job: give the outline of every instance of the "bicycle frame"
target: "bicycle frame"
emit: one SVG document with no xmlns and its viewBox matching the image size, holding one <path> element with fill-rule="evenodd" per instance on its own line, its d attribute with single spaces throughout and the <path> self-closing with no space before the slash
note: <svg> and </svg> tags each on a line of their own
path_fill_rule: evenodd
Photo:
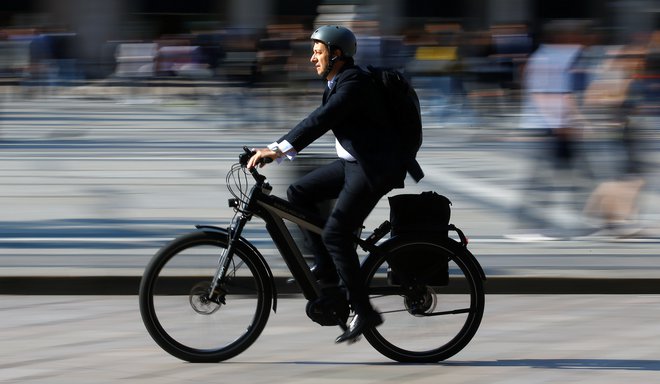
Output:
<svg viewBox="0 0 660 384">
<path fill-rule="evenodd" d="M 323 221 L 319 218 L 311 218 L 302 212 L 287 201 L 278 197 L 266 195 L 255 186 L 251 194 L 252 205 L 248 208 L 266 223 L 266 229 L 284 260 L 293 277 L 299 284 L 305 299 L 312 300 L 321 296 L 321 288 L 312 273 L 305 260 L 301 251 L 286 225 L 284 219 L 296 224 L 317 234 L 321 234 L 323 229 Z"/>
</svg>

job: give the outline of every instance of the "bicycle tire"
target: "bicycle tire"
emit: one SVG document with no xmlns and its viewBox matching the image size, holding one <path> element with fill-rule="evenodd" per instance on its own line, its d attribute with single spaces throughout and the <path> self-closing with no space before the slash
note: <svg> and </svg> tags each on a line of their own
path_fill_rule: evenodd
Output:
<svg viewBox="0 0 660 384">
<path fill-rule="evenodd" d="M 454 240 L 439 241 L 432 239 L 400 239 L 382 244 L 380 252 L 370 254 L 363 264 L 365 282 L 370 293 L 370 300 L 383 317 L 384 323 L 379 327 L 366 330 L 364 336 L 375 349 L 385 356 L 395 361 L 411 363 L 429 363 L 445 360 L 453 356 L 464 348 L 476 333 L 482 320 L 485 304 L 485 296 L 481 275 L 458 243 L 450 244 Z M 423 298 L 420 310 L 414 311 L 410 308 L 410 296 L 402 289 L 405 284 L 400 282 L 392 282 L 388 275 L 388 268 L 392 272 L 388 260 L 398 255 L 405 256 L 407 262 L 413 263 L 415 256 L 430 252 L 448 259 L 448 280 L 446 285 L 437 286 L 418 284 L 417 289 L 425 293 L 416 295 Z"/>
<path fill-rule="evenodd" d="M 157 252 L 146 268 L 140 283 L 139 298 L 141 317 L 150 335 L 161 348 L 177 358 L 191 362 L 220 362 L 238 355 L 254 343 L 263 330 L 268 320 L 273 298 L 272 285 L 268 272 L 259 255 L 242 243 L 236 245 L 231 264 L 224 280 L 219 283 L 218 296 L 222 298 L 214 302 L 204 299 L 217 267 L 219 258 L 227 245 L 227 235 L 198 231 L 177 238 Z"/>
</svg>

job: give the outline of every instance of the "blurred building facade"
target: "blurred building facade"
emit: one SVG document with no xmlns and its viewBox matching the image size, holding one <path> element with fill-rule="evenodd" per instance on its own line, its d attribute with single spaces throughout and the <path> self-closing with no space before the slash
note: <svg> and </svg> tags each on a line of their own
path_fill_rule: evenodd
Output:
<svg viewBox="0 0 660 384">
<path fill-rule="evenodd" d="M 3 54 L 2 73 L 20 72 L 40 81 L 105 78 L 116 73 L 133 77 L 147 77 L 157 75 L 184 74 L 189 77 L 207 77 L 217 75 L 221 62 L 226 73 L 259 72 L 262 68 L 283 72 L 297 68 L 296 57 L 313 26 L 330 23 L 346 24 L 356 30 L 361 38 L 359 54 L 381 57 L 386 50 L 389 56 L 407 56 L 417 59 L 411 69 L 413 73 L 438 75 L 452 69 L 462 43 L 469 40 L 470 55 L 488 54 L 476 51 L 479 39 L 488 38 L 496 54 L 525 55 L 536 46 L 534 40 L 545 21 L 551 19 L 589 20 L 602 31 L 606 31 L 611 42 L 626 43 L 636 35 L 659 29 L 660 0 L 562 0 L 550 2 L 539 0 L 313 0 L 304 1 L 284 0 L 4 0 L 0 6 L 0 40 Z M 400 41 L 387 40 L 383 36 L 400 36 Z M 472 64 L 469 57 L 465 62 L 469 72 Z"/>
<path fill-rule="evenodd" d="M 93 41 L 126 37 L 141 38 L 130 34 L 137 32 L 130 25 L 140 24 L 144 34 L 181 33 L 188 31 L 191 23 L 200 22 L 214 23 L 227 27 L 250 28 L 262 28 L 271 23 L 294 22 L 312 23 L 317 18 L 317 14 L 337 10 L 348 13 L 366 14 L 368 18 L 378 21 L 382 33 L 387 34 L 401 33 L 413 23 L 447 21 L 460 22 L 471 28 L 485 28 L 496 24 L 527 23 L 533 26 L 545 19 L 567 18 L 599 20 L 604 27 L 633 32 L 656 28 L 660 3 L 656 0 L 560 0 L 551 2 L 539 0 L 310 0 L 303 1 L 287 0 L 102 0 L 3 0 L 0 6 L 0 26 L 21 25 L 40 23 L 58 24 L 78 31 L 90 44 L 82 50 L 89 51 Z"/>
</svg>

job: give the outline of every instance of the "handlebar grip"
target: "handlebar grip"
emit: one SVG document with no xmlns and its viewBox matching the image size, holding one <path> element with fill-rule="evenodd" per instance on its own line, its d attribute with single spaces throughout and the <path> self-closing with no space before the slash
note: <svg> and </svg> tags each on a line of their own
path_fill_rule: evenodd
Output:
<svg viewBox="0 0 660 384">
<path fill-rule="evenodd" d="M 244 146 L 243 148 L 244 152 L 243 153 L 239 155 L 239 162 L 242 166 L 246 167 L 249 160 L 256 152 L 248 148 L 249 147 Z M 260 159 L 260 164 L 266 164 L 271 163 L 274 159 L 267 157 Z"/>
</svg>

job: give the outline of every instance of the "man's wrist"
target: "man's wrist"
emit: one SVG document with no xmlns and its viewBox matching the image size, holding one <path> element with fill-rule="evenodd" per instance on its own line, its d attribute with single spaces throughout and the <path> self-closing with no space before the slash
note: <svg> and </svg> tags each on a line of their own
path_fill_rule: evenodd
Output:
<svg viewBox="0 0 660 384">
<path fill-rule="evenodd" d="M 278 143 L 279 142 L 274 142 L 268 145 L 267 148 L 275 152 L 277 156 L 278 162 L 282 161 L 281 159 L 284 157 L 289 158 L 287 159 L 292 160 L 297 156 L 297 152 L 293 146 L 287 141 L 283 140 L 282 142 Z"/>
<path fill-rule="evenodd" d="M 269 144 L 267 147 L 271 150 L 275 152 L 278 158 L 279 158 L 285 155 L 284 154 L 281 150 L 277 142 L 276 142 Z"/>
</svg>

